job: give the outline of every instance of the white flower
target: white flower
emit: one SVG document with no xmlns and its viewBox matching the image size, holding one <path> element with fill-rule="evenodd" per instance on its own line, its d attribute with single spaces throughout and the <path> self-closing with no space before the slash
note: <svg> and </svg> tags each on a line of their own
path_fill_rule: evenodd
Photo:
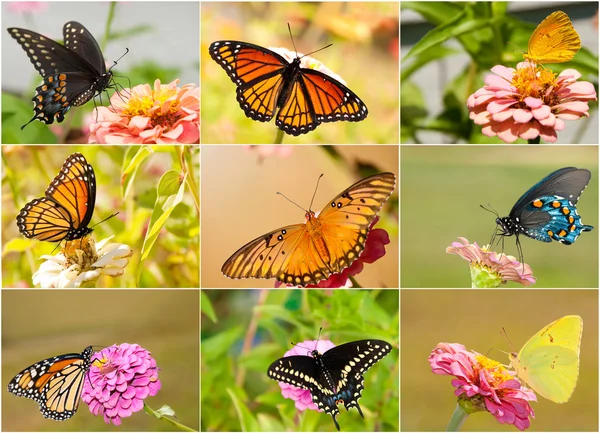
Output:
<svg viewBox="0 0 600 433">
<path fill-rule="evenodd" d="M 95 244 L 91 236 L 67 242 L 61 252 L 55 256 L 44 255 L 40 258 L 46 260 L 33 275 L 33 284 L 42 288 L 64 288 L 95 287 L 95 283 L 102 274 L 114 277 L 122 275 L 129 262 L 129 258 L 133 255 L 133 250 L 125 244 L 113 243 L 108 244 L 112 236 Z"/>
<path fill-rule="evenodd" d="M 328 68 L 320 61 L 314 58 L 309 56 L 305 56 L 299 52 L 298 53 L 294 52 L 282 47 L 269 47 L 269 49 L 279 54 L 284 57 L 287 61 L 291 63 L 296 57 L 300 57 L 300 67 L 309 69 L 313 69 L 323 73 L 333 78 L 342 84 L 347 85 L 347 84 L 339 75 L 332 71 Z"/>
</svg>

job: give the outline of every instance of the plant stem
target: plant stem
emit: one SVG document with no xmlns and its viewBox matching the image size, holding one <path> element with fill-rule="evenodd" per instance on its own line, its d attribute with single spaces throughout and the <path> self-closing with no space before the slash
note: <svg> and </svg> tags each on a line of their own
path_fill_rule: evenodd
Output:
<svg viewBox="0 0 600 433">
<path fill-rule="evenodd" d="M 109 3 L 109 11 L 105 27 L 105 31 L 103 39 L 101 43 L 101 51 L 104 52 L 110 36 L 110 28 L 115 15 L 116 3 L 115 1 Z"/>
<path fill-rule="evenodd" d="M 457 404 L 456 408 L 448 425 L 446 431 L 459 431 L 462 425 L 466 419 L 468 415 L 461 406 Z"/>
<path fill-rule="evenodd" d="M 283 140 L 284 133 L 282 129 L 277 128 L 277 133 L 273 144 L 282 144 Z"/>
<path fill-rule="evenodd" d="M 144 404 L 144 411 L 149 414 L 153 416 L 166 421 L 177 427 L 179 430 L 191 432 L 197 431 L 180 423 L 166 416 L 162 415 L 158 416 L 158 413 L 151 408 L 145 403 Z"/>
<path fill-rule="evenodd" d="M 538 135 L 539 136 L 533 139 L 529 139 L 528 141 L 528 144 L 540 144 L 541 140 L 541 137 Z"/>
</svg>

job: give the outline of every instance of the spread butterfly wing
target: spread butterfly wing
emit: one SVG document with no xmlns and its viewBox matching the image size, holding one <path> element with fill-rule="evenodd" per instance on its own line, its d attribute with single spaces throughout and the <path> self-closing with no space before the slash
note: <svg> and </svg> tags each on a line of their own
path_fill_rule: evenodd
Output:
<svg viewBox="0 0 600 433">
<path fill-rule="evenodd" d="M 571 315 L 563 317 L 553 322 L 537 333 L 523 346 L 516 358 L 511 354 L 511 361 L 519 376 L 524 380 L 539 394 L 548 399 L 557 403 L 563 403 L 569 400 L 575 389 L 579 374 L 579 360 L 583 323 L 580 316 Z"/>
<path fill-rule="evenodd" d="M 335 272 L 340 272 L 345 268 L 351 265 L 360 255 L 364 249 L 370 226 L 381 208 L 395 189 L 396 176 L 392 173 L 380 173 L 361 180 L 356 183 L 337 196 L 324 207 L 318 217 L 321 224 L 322 235 L 330 256 L 329 267 Z"/>
<path fill-rule="evenodd" d="M 540 23 L 530 38 L 528 46 L 528 52 L 524 57 L 531 60 L 536 63 L 561 63 L 571 61 L 582 45 L 580 39 L 567 14 L 561 11 L 556 11 L 550 15 Z"/>
<path fill-rule="evenodd" d="M 77 410 L 85 376 L 90 366 L 90 360 L 93 352 L 91 347 L 87 347 L 82 354 L 67 354 L 45 359 L 25 369 L 14 377 L 8 385 L 8 391 L 16 395 L 32 399 L 39 404 L 40 410 L 44 417 L 59 421 L 68 419 L 74 415 Z"/>
<path fill-rule="evenodd" d="M 275 52 L 253 44 L 237 41 L 216 41 L 210 45 L 209 50 L 211 56 L 227 73 L 230 78 L 237 86 L 237 99 L 246 116 L 259 121 L 265 122 L 271 120 L 277 107 L 278 98 L 284 83 L 283 73 L 289 62 Z"/>
<path fill-rule="evenodd" d="M 299 135 L 315 129 L 318 124 L 326 122 L 345 121 L 360 121 L 367 117 L 368 113 L 367 107 L 357 95 L 344 85 L 335 79 L 319 71 L 302 67 L 297 80 L 293 85 L 289 96 L 277 115 L 276 124 L 288 134 Z"/>
<path fill-rule="evenodd" d="M 94 37 L 83 25 L 75 21 L 70 21 L 65 24 L 63 28 L 64 45 L 67 49 L 76 53 L 85 61 L 89 64 L 89 67 L 93 69 L 95 75 L 102 75 L 106 73 L 106 66 L 101 49 Z"/>
<path fill-rule="evenodd" d="M 96 192 L 96 182 L 93 168 L 79 152 L 68 157 L 59 173 L 46 190 L 46 197 L 35 199 L 27 204 L 20 212 L 17 217 L 17 224 L 21 233 L 27 237 L 45 241 L 56 242 L 64 239 L 69 240 L 80 238 L 91 231 L 88 226 L 94 211 Z"/>
</svg>

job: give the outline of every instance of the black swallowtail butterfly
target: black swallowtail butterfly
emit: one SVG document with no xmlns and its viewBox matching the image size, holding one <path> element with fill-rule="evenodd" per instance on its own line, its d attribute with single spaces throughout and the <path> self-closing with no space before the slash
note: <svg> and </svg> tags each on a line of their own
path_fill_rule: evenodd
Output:
<svg viewBox="0 0 600 433">
<path fill-rule="evenodd" d="M 21 127 L 22 129 L 34 120 L 39 120 L 51 125 L 55 120 L 60 123 L 64 120 L 64 116 L 72 106 L 81 106 L 108 88 L 112 87 L 112 71 L 107 70 L 101 50 L 97 42 L 89 31 L 81 24 L 71 20 L 63 26 L 64 46 L 35 32 L 19 28 L 7 28 L 8 32 L 21 46 L 26 52 L 30 60 L 44 81 L 36 90 L 36 95 L 31 99 L 34 103 L 34 115 L 31 120 Z"/>
<path fill-rule="evenodd" d="M 336 417 L 339 412 L 337 405 L 343 403 L 347 411 L 352 407 L 356 407 L 360 415 L 364 417 L 358 402 L 361 397 L 364 379 L 363 375 L 369 368 L 388 354 L 392 348 L 390 344 L 381 340 L 361 340 L 343 344 L 335 347 L 321 354 L 316 350 L 310 352 L 311 356 L 292 356 L 281 358 L 271 364 L 268 370 L 268 374 L 271 379 L 289 384 L 310 391 L 313 401 L 319 409 L 332 416 L 336 429 L 340 430 Z"/>
<path fill-rule="evenodd" d="M 551 173 L 523 194 L 513 207 L 508 217 L 496 218 L 497 228 L 497 235 L 502 236 L 516 236 L 518 252 L 523 259 L 518 236 L 522 234 L 542 242 L 550 242 L 554 240 L 567 245 L 572 245 L 583 231 L 591 231 L 594 227 L 582 224 L 576 208 L 579 197 L 590 181 L 591 175 L 590 170 L 571 167 L 565 167 Z"/>
</svg>

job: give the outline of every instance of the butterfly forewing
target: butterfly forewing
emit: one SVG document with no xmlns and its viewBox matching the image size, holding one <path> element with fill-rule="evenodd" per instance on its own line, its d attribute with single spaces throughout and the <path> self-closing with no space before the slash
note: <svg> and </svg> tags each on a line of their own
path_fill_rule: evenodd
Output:
<svg viewBox="0 0 600 433">
<path fill-rule="evenodd" d="M 91 358 L 93 351 L 91 347 L 87 347 L 81 354 L 65 354 L 40 361 L 23 370 L 12 379 L 8 386 L 8 391 L 18 396 L 29 398 L 39 403 L 41 412 L 44 417 L 59 421 L 68 419 L 74 415 L 77 410 L 85 376 L 91 365 Z"/>
<path fill-rule="evenodd" d="M 63 28 L 64 44 L 67 49 L 76 53 L 92 67 L 96 75 L 101 75 L 106 73 L 106 65 L 99 45 L 91 33 L 81 24 L 75 21 L 70 21 L 65 24 Z"/>
<path fill-rule="evenodd" d="M 540 23 L 532 35 L 528 45 L 528 52 L 524 57 L 538 63 L 561 63 L 570 61 L 580 49 L 581 45 L 580 39 L 567 14 L 561 11 L 556 11 L 550 15 Z"/>
</svg>

